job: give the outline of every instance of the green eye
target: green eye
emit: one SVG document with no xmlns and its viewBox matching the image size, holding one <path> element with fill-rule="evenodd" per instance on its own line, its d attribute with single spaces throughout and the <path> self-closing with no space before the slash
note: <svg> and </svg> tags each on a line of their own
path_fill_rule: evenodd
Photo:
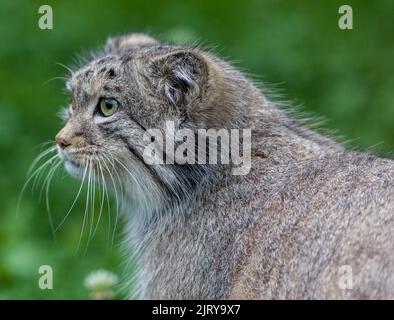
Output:
<svg viewBox="0 0 394 320">
<path fill-rule="evenodd" d="M 112 98 L 101 98 L 99 102 L 99 110 L 101 114 L 105 117 L 108 117 L 114 114 L 118 109 L 119 105 L 118 101 Z"/>
</svg>

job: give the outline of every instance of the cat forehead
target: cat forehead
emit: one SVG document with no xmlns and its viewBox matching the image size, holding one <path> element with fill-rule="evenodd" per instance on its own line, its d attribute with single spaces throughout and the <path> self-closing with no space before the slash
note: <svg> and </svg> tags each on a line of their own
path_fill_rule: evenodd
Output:
<svg viewBox="0 0 394 320">
<path fill-rule="evenodd" d="M 74 73 L 66 84 L 66 88 L 70 91 L 76 90 L 82 84 L 91 82 L 92 80 L 101 81 L 109 78 L 118 77 L 122 75 L 128 65 L 133 64 L 143 65 L 157 57 L 180 49 L 178 46 L 160 45 L 144 45 L 136 47 L 123 49 L 118 51 L 96 59 L 92 61 Z"/>
<path fill-rule="evenodd" d="M 120 67 L 120 63 L 118 58 L 113 56 L 107 56 L 102 58 L 94 60 L 88 64 L 78 70 L 72 74 L 71 78 L 67 81 L 66 86 L 68 90 L 73 91 L 82 86 L 87 84 L 92 85 L 96 84 L 97 85 L 101 82 L 108 80 L 114 79 L 119 76 L 122 71 Z"/>
</svg>

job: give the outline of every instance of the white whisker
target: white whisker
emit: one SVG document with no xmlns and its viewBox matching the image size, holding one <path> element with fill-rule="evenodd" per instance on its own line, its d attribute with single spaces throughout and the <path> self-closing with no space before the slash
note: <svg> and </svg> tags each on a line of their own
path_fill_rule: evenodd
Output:
<svg viewBox="0 0 394 320">
<path fill-rule="evenodd" d="M 106 167 L 113 185 L 115 193 L 116 205 L 116 212 L 114 225 L 114 229 L 112 235 L 111 241 L 111 245 L 113 245 L 115 235 L 118 221 L 119 213 L 119 200 L 118 193 L 114 179 L 112 174 L 105 162 L 104 163 L 104 164 Z M 118 175 L 118 174 L 113 164 L 107 156 L 103 153 L 103 155 L 109 162 L 117 175 Z M 118 177 L 120 187 L 122 187 L 122 184 L 120 180 L 119 175 Z"/>
<path fill-rule="evenodd" d="M 88 166 L 86 166 L 84 172 L 81 184 L 80 185 L 78 192 L 70 208 L 62 220 L 59 224 L 55 229 L 55 231 L 56 233 L 59 229 L 64 223 L 68 217 L 72 210 L 74 206 L 77 201 L 82 190 L 86 175 L 88 168 Z"/>
<path fill-rule="evenodd" d="M 17 211 L 17 213 L 19 213 L 20 205 L 22 198 L 27 187 L 31 180 L 42 170 L 48 165 L 55 159 L 59 156 L 58 155 L 54 155 L 49 159 L 47 160 L 28 177 L 25 182 L 21 190 L 20 194 L 18 198 Z"/>
<path fill-rule="evenodd" d="M 92 238 L 93 238 L 96 232 L 99 225 L 103 209 L 104 203 L 104 193 L 105 181 L 101 165 L 100 161 L 98 159 L 98 165 L 101 175 L 101 180 L 102 188 L 100 188 L 100 182 L 99 185 L 100 205 L 100 209 L 98 219 L 96 225 L 94 229 Z M 101 195 L 101 191 L 102 189 L 102 193 Z"/>
<path fill-rule="evenodd" d="M 50 184 L 52 180 L 54 174 L 62 162 L 60 161 L 56 164 L 55 164 L 48 175 L 49 178 L 48 179 L 46 182 L 46 205 L 47 213 L 51 229 L 53 237 L 55 237 L 54 238 L 56 242 L 56 238 L 55 231 L 53 221 L 50 209 L 49 198 L 49 192 Z"/>
<path fill-rule="evenodd" d="M 91 160 L 89 159 L 87 164 L 89 173 L 88 176 L 88 181 L 87 192 L 85 208 L 84 216 L 82 225 L 80 235 L 79 241 L 77 247 L 77 251 L 79 251 L 81 244 L 86 221 L 88 213 L 89 203 L 90 186 L 91 182 Z"/>
</svg>

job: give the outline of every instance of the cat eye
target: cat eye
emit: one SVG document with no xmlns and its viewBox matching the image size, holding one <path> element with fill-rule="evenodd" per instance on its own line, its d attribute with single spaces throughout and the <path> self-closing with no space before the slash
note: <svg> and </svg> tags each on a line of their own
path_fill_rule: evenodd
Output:
<svg viewBox="0 0 394 320">
<path fill-rule="evenodd" d="M 118 109 L 119 105 L 118 101 L 112 98 L 102 98 L 99 100 L 98 109 L 98 110 L 102 116 L 107 117 L 108 117 L 114 114 Z"/>
</svg>

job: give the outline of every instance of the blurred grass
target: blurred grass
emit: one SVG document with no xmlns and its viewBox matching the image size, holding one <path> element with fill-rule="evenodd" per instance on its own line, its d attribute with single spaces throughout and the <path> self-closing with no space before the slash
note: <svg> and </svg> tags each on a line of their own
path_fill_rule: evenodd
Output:
<svg viewBox="0 0 394 320">
<path fill-rule="evenodd" d="M 91 270 L 105 268 L 122 275 L 121 253 L 117 246 L 111 249 L 107 236 L 108 222 L 104 221 L 86 253 L 75 253 L 79 237 L 84 207 L 84 200 L 78 201 L 70 217 L 57 234 L 57 243 L 51 233 L 44 201 L 38 201 L 37 194 L 26 193 L 22 200 L 19 215 L 16 214 L 16 204 L 28 167 L 40 149 L 34 147 L 44 141 L 52 140 L 62 123 L 54 115 L 67 101 L 61 80 L 47 81 L 52 78 L 67 75 L 66 70 L 56 63 L 73 65 L 76 55 L 101 46 L 109 35 L 138 31 L 148 32 L 163 40 L 201 42 L 206 45 L 217 44 L 216 50 L 221 56 L 237 61 L 237 65 L 262 80 L 282 88 L 286 98 L 303 105 L 302 109 L 328 118 L 325 128 L 336 129 L 340 135 L 352 140 L 351 145 L 360 148 L 376 147 L 379 152 L 388 155 L 394 148 L 393 122 L 394 116 L 394 43 L 391 38 L 394 33 L 393 1 L 347 1 L 354 9 L 354 31 L 342 31 L 337 28 L 338 8 L 343 1 L 238 1 L 234 0 L 218 1 L 46 1 L 54 10 L 54 30 L 40 30 L 37 25 L 39 1 L 3 0 L 0 5 L 0 124 L 0 299 L 31 298 L 45 299 L 88 298 L 88 293 L 83 286 L 83 279 Z M 61 173 L 56 177 L 50 192 L 50 201 L 55 222 L 59 223 L 71 204 L 80 183 Z M 38 266 L 48 264 L 54 268 L 54 290 L 38 290 Z"/>
</svg>

